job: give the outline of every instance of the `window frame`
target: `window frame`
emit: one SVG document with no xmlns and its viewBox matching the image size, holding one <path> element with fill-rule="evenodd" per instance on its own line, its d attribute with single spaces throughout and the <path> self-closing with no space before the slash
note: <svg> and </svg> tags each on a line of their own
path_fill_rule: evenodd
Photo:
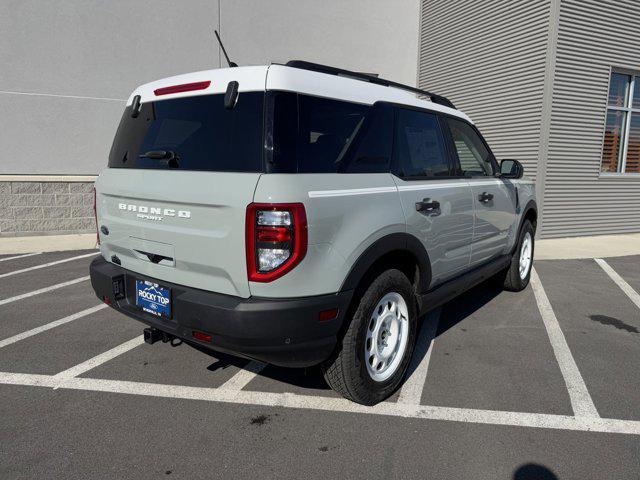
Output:
<svg viewBox="0 0 640 480">
<path fill-rule="evenodd" d="M 627 160 L 629 137 L 631 126 L 631 118 L 634 113 L 640 116 L 640 108 L 633 108 L 633 102 L 634 92 L 636 88 L 640 89 L 640 82 L 636 86 L 636 78 L 640 79 L 640 72 L 624 68 L 610 68 L 606 96 L 601 147 L 599 177 L 636 177 L 640 176 L 640 172 L 625 172 Z M 626 113 L 622 134 L 624 139 L 621 152 L 621 157 L 618 162 L 618 168 L 616 172 L 606 172 L 602 170 L 605 139 L 607 128 L 607 117 L 610 111 L 618 111 Z M 629 87 L 627 105 L 620 107 L 609 105 L 609 96 L 613 74 L 627 75 L 631 77 L 631 81 Z"/>
</svg>

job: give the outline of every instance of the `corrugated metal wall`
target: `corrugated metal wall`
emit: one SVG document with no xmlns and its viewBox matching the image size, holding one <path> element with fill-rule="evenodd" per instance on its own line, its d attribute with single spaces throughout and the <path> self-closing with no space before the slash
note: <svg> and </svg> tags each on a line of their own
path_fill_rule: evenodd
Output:
<svg viewBox="0 0 640 480">
<path fill-rule="evenodd" d="M 445 95 L 470 116 L 485 136 L 498 158 L 516 158 L 524 164 L 527 177 L 535 178 L 539 150 L 541 121 L 546 65 L 550 0 L 494 0 L 490 2 L 471 0 L 423 0 L 421 12 L 421 35 L 418 72 L 418 83 L 420 87 Z"/>
<path fill-rule="evenodd" d="M 635 0 L 495 0 L 490 2 L 434 0 L 422 0 L 418 84 L 449 97 L 457 106 L 469 114 L 487 138 L 498 158 L 516 158 L 523 162 L 527 176 L 536 178 L 542 220 L 541 237 L 563 237 L 640 231 L 640 176 L 601 176 L 600 168 L 609 76 L 612 68 L 640 71 L 640 2 Z"/>
<path fill-rule="evenodd" d="M 546 176 L 543 227 L 543 237 L 555 237 L 629 232 L 640 231 L 640 176 L 601 177 L 600 167 L 610 68 L 621 67 L 640 71 L 640 2 L 636 0 L 561 0 L 559 18 L 556 63 Z"/>
</svg>

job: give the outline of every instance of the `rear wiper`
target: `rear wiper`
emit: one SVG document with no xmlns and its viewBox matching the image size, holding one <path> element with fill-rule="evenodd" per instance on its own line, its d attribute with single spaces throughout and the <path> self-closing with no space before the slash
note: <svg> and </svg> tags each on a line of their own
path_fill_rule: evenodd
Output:
<svg viewBox="0 0 640 480">
<path fill-rule="evenodd" d="M 174 168 L 178 168 L 179 164 L 179 158 L 175 151 L 168 150 L 153 150 L 139 155 L 139 158 L 146 158 L 154 160 L 161 160 L 167 163 L 169 167 Z"/>
</svg>

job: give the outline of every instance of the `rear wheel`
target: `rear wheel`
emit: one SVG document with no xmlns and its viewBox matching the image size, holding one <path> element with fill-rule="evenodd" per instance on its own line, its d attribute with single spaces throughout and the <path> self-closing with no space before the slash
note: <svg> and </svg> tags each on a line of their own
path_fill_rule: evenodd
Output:
<svg viewBox="0 0 640 480">
<path fill-rule="evenodd" d="M 412 285 L 404 274 L 398 270 L 392 269 L 383 272 L 371 283 L 358 302 L 340 346 L 335 354 L 323 366 L 324 377 L 330 386 L 346 398 L 361 404 L 371 405 L 379 402 L 391 395 L 403 379 L 414 348 L 416 333 L 416 309 Z"/>
<path fill-rule="evenodd" d="M 528 285 L 530 278 L 533 261 L 535 232 L 530 221 L 526 220 L 521 229 L 516 250 L 513 255 L 510 266 L 506 271 L 504 281 L 504 289 L 511 291 L 521 291 Z"/>
</svg>

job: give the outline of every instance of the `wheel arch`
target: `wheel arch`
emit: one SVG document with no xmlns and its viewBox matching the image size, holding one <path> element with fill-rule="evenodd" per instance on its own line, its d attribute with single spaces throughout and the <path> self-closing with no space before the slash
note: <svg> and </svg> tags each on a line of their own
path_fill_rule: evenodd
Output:
<svg viewBox="0 0 640 480">
<path fill-rule="evenodd" d="M 525 221 L 527 220 L 531 221 L 533 227 L 535 232 L 537 230 L 537 226 L 538 214 L 537 204 L 535 200 L 530 200 L 526 205 L 523 211 L 518 230 L 518 234 L 520 232 Z"/>
<path fill-rule="evenodd" d="M 518 244 L 523 225 L 526 220 L 530 220 L 534 229 L 534 235 L 537 230 L 537 226 L 538 214 L 536 201 L 532 199 L 528 201 L 522 212 L 516 233 L 516 237 L 513 245 L 511 249 L 511 254 L 514 254 L 517 248 L 518 248 Z"/>
<path fill-rule="evenodd" d="M 428 289 L 431 281 L 431 264 L 429 256 L 421 241 L 413 235 L 406 233 L 394 233 L 382 237 L 369 246 L 358 258 L 351 268 L 342 285 L 340 291 L 355 290 L 367 276 L 371 274 L 384 265 L 392 265 L 397 264 L 399 268 L 407 273 L 410 281 L 414 284 L 418 293 L 422 293 Z M 415 273 L 406 271 L 408 263 L 414 263 L 417 268 Z"/>
</svg>

